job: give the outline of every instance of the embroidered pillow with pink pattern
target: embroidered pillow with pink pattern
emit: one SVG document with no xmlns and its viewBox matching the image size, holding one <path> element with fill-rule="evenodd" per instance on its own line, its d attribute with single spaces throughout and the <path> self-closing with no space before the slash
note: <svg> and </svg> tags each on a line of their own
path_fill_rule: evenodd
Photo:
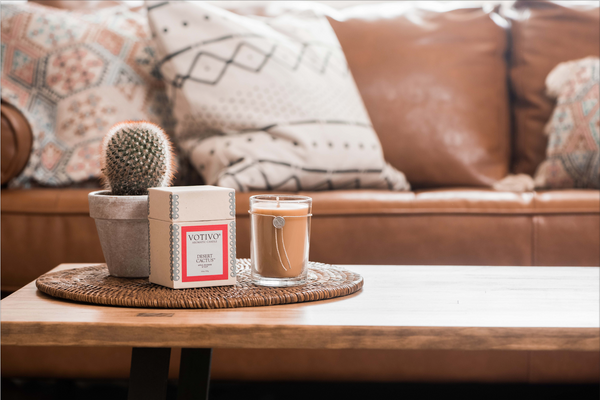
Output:
<svg viewBox="0 0 600 400">
<path fill-rule="evenodd" d="M 600 58 L 589 57 L 584 59 L 559 64 L 547 77 L 546 84 L 549 96 L 557 98 L 557 105 L 545 130 L 549 137 L 546 160 L 539 166 L 534 179 L 536 188 L 600 188 L 600 113 L 599 104 Z"/>
<path fill-rule="evenodd" d="M 100 172 L 99 153 L 103 136 L 113 124 L 123 120 L 147 120 L 164 125 L 169 125 L 170 112 L 163 84 L 151 74 L 155 59 L 155 52 L 145 15 L 131 11 L 126 5 L 85 12 L 67 11 L 30 3 L 20 4 L 3 4 L 1 11 L 1 91 L 2 99 L 17 107 L 29 121 L 34 135 L 32 154 L 23 172 L 10 183 L 14 187 L 36 184 L 54 186 L 65 185 L 97 178 Z"/>
</svg>

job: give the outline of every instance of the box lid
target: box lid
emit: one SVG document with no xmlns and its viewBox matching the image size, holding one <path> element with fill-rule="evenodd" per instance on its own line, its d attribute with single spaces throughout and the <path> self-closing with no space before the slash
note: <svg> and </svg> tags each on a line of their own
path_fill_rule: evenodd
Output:
<svg viewBox="0 0 600 400">
<path fill-rule="evenodd" d="M 199 186 L 183 186 L 156 188 L 149 188 L 148 207 L 148 217 L 156 220 L 173 221 L 194 221 L 231 219 L 235 217 L 235 189 L 205 185 Z"/>
</svg>

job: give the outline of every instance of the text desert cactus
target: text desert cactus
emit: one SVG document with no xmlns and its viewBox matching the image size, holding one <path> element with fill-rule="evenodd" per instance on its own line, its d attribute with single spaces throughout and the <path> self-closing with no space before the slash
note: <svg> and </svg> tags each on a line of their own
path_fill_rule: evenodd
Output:
<svg viewBox="0 0 600 400">
<path fill-rule="evenodd" d="M 111 190 L 113 195 L 146 195 L 148 188 L 169 186 L 172 180 L 174 171 L 172 146 L 164 131 L 158 125 L 144 121 L 125 121 L 117 124 L 110 129 L 103 142 L 103 152 L 101 157 L 103 178 L 105 185 Z"/>
</svg>

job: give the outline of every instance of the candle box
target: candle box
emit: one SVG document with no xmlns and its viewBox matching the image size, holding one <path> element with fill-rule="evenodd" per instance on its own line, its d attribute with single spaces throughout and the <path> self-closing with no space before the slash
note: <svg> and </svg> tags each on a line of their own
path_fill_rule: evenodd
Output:
<svg viewBox="0 0 600 400">
<path fill-rule="evenodd" d="M 148 205 L 150 273 L 149 278 L 150 282 L 176 289 L 202 287 L 232 285 L 236 283 L 235 189 L 204 185 L 157 188 L 149 188 Z"/>
</svg>

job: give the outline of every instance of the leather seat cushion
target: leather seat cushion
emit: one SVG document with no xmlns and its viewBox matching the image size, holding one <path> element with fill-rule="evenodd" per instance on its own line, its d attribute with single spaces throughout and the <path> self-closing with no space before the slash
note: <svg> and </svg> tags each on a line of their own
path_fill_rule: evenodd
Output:
<svg viewBox="0 0 600 400">
<path fill-rule="evenodd" d="M 368 191 L 345 191 L 300 193 L 313 197 L 313 213 L 310 258 L 316 261 L 339 264 L 521 265 L 598 265 L 600 261 L 598 246 L 600 239 L 600 192 L 595 190 L 576 190 L 520 193 L 496 192 L 489 190 L 456 189 L 409 192 Z M 2 290 L 10 291 L 19 288 L 60 263 L 69 262 L 104 262 L 94 223 L 88 214 L 87 189 L 38 189 L 34 190 L 3 190 L 1 199 L 2 215 Z M 237 257 L 249 257 L 249 217 L 247 211 L 251 193 L 237 194 Z"/>
<path fill-rule="evenodd" d="M 313 200 L 314 218 L 332 216 L 430 214 L 481 214 L 538 214 L 567 213 L 573 214 L 600 213 L 600 192 L 596 190 L 583 190 L 579 189 L 517 193 L 513 192 L 501 192 L 486 189 L 454 188 L 452 189 L 430 189 L 411 192 L 398 192 L 378 190 L 350 190 L 307 192 L 298 192 L 299 195 L 310 196 Z M 1 191 L 1 213 L 63 215 L 85 215 L 89 213 L 88 194 L 92 191 L 101 189 L 79 188 L 77 189 L 32 189 L 28 190 L 10 189 Z M 237 218 L 248 218 L 249 198 L 260 193 L 253 192 L 244 193 L 237 192 L 236 197 L 236 210 Z"/>
</svg>

